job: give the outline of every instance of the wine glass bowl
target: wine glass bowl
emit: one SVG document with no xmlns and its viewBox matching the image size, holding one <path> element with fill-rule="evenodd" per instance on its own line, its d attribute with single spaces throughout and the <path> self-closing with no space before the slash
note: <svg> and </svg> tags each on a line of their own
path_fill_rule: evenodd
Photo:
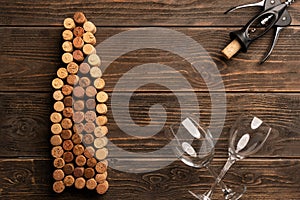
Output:
<svg viewBox="0 0 300 200">
<path fill-rule="evenodd" d="M 203 124 L 199 125 L 199 122 L 198 122 L 190 116 L 185 119 L 179 124 L 171 125 L 167 130 L 175 139 L 172 146 L 174 147 L 173 150 L 177 158 L 178 158 L 187 165 L 192 167 L 201 168 L 205 166 L 210 163 L 213 158 L 214 154 L 214 147 L 213 138 L 208 129 L 207 130 Z"/>
<path fill-rule="evenodd" d="M 240 116 L 237 120 L 232 127 L 230 131 L 229 148 L 228 150 L 229 156 L 237 160 L 239 160 L 249 156 L 255 153 L 260 150 L 266 141 L 269 136 L 271 132 L 272 128 L 269 126 L 259 118 L 249 114 L 245 114 Z"/>
</svg>

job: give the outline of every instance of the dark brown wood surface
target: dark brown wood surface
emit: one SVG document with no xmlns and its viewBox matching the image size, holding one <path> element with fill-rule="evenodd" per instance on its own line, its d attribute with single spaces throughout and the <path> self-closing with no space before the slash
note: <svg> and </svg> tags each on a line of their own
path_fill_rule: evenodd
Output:
<svg viewBox="0 0 300 200">
<path fill-rule="evenodd" d="M 270 34 L 265 37 L 251 46 L 247 54 L 241 53 L 231 61 L 227 61 L 221 56 L 220 49 L 224 48 L 229 41 L 228 33 L 237 28 L 172 28 L 178 31 L 182 32 L 191 37 L 204 47 L 210 54 L 217 65 L 224 83 L 227 92 L 245 91 L 249 92 L 298 92 L 300 89 L 298 60 L 300 52 L 300 46 L 298 38 L 300 38 L 300 27 L 290 27 L 282 32 L 282 36 L 273 52 L 269 61 L 263 65 L 259 65 L 258 62 L 262 57 L 271 41 L 272 35 Z M 10 67 L 4 67 L 0 69 L 0 83 L 3 91 L 51 91 L 49 84 L 60 64 L 60 57 L 56 55 L 60 53 L 61 33 L 64 28 L 35 27 L 31 28 L 15 27 L 13 28 L 0 28 L 0 34 L 5 36 L 2 41 L 2 49 L 0 49 L 0 62 L 1 66 L 12 66 Z M 189 63 L 177 55 L 160 50 L 148 49 L 142 49 L 142 50 L 130 52 L 116 60 L 105 72 L 104 77 L 107 83 L 106 88 L 107 91 L 112 91 L 117 82 L 124 73 L 138 65 L 148 63 L 160 63 L 170 66 L 179 71 L 191 84 L 196 91 L 208 91 L 205 82 L 201 81 L 201 77 L 191 67 Z M 105 28 L 99 27 L 96 36 L 98 43 L 99 43 L 110 37 L 123 31 L 130 30 L 127 28 Z M 139 91 L 165 91 L 167 90 L 156 86 L 139 88 Z M 179 82 L 172 83 L 172 79 L 178 78 L 178 75 L 170 72 L 161 75 L 169 78 L 171 85 Z M 155 74 L 149 74 L 148 78 L 151 80 Z M 187 91 L 191 89 L 182 87 L 181 91 Z M 213 78 L 214 74 L 209 75 Z"/>
<path fill-rule="evenodd" d="M 265 119 L 275 130 L 262 150 L 249 158 L 237 163 L 225 177 L 225 182 L 231 185 L 244 183 L 248 189 L 242 199 L 300 199 L 300 43 L 300 4 L 297 0 L 289 10 L 293 18 L 292 26 L 284 30 L 272 55 L 267 63 L 259 66 L 258 62 L 265 52 L 272 39 L 271 33 L 253 44 L 247 53 L 240 53 L 228 62 L 221 56 L 220 51 L 229 41 L 228 32 L 239 29 L 260 9 L 254 8 L 237 11 L 229 15 L 223 15 L 224 11 L 237 4 L 254 2 L 253 0 L 233 1 L 190 0 L 178 1 L 170 0 L 136 1 L 130 0 L 74 1 L 14 1 L 0 0 L 0 112 L 0 136 L 2 143 L 0 147 L 0 199 L 75 199 L 146 199 L 193 199 L 187 191 L 192 190 L 199 193 L 206 191 L 214 181 L 205 169 L 196 170 L 177 161 L 157 171 L 139 174 L 121 172 L 110 168 L 109 173 L 110 188 L 107 194 L 98 197 L 94 192 L 69 190 L 57 196 L 52 190 L 52 167 L 50 153 L 50 123 L 49 116 L 53 109 L 51 81 L 55 76 L 56 71 L 61 64 L 61 33 L 63 29 L 62 22 L 64 18 L 72 16 L 75 11 L 83 11 L 97 26 L 97 44 L 116 34 L 139 27 L 167 27 L 188 35 L 204 47 L 217 65 L 226 90 L 227 112 L 222 134 L 216 146 L 216 154 L 212 166 L 219 172 L 226 160 L 227 154 L 228 132 L 235 119 L 243 112 L 251 112 Z M 139 65 L 147 63 L 159 63 L 172 67 L 187 79 L 193 88 L 180 87 L 179 73 L 150 73 L 143 77 L 149 80 L 159 77 L 178 89 L 178 95 L 184 100 L 187 111 L 193 113 L 192 91 L 196 92 L 203 123 L 209 124 L 211 113 L 211 101 L 207 85 L 186 60 L 172 53 L 155 49 L 142 49 L 125 54 L 117 59 L 105 72 L 106 90 L 111 98 L 115 86 L 124 73 Z M 135 91 L 131 99 L 129 108 L 123 107 L 121 101 L 131 93 L 129 88 L 117 92 L 117 103 L 114 108 L 124 114 L 129 110 L 132 118 L 137 125 L 145 126 L 150 123 L 149 110 L 152 105 L 161 104 L 165 108 L 167 116 L 166 125 L 178 122 L 181 114 L 178 99 L 168 88 L 154 84 L 148 84 Z M 122 149 L 135 152 L 148 152 L 157 150 L 169 143 L 162 131 L 150 138 L 142 139 L 129 136 L 118 127 L 129 123 L 126 118 L 114 119 L 109 101 L 109 140 Z M 153 109 L 151 114 L 158 117 L 153 123 L 157 127 L 163 118 L 161 111 Z M 158 155 L 150 161 L 156 165 L 166 159 Z M 134 159 L 129 157 L 119 161 L 129 167 Z M 219 189 L 213 199 L 222 199 Z M 134 160 L 150 160 L 146 156 Z M 214 79 L 214 74 L 208 74 L 210 79 Z M 135 81 L 145 81 L 138 76 Z M 136 131 L 133 125 L 129 130 Z M 134 83 L 129 81 L 128 88 Z M 114 146 L 108 146 L 113 151 Z M 118 159 L 113 165 L 118 165 Z"/>
<path fill-rule="evenodd" d="M 228 9 L 239 4 L 254 3 L 250 0 L 245 0 L 241 1 L 237 0 L 228 1 L 210 0 L 200 0 L 202 1 L 192 0 L 179 1 L 171 0 L 155 0 L 151 1 L 139 0 L 103 0 L 96 2 L 92 0 L 82 1 L 78 0 L 66 1 L 53 0 L 46 3 L 32 0 L 24 1 L 9 1 L 1 0 L 1 8 L 0 13 L 1 25 L 18 26 L 61 26 L 61 19 L 72 16 L 74 12 L 84 10 L 89 19 L 99 26 L 231 26 L 244 25 L 247 20 L 252 17 L 259 9 L 255 8 L 247 10 L 240 10 L 228 17 L 223 14 Z M 290 10 L 294 17 L 293 24 L 296 25 L 300 24 L 299 2 L 296 2 Z M 235 23 L 233 23 L 233 16 Z"/>
</svg>

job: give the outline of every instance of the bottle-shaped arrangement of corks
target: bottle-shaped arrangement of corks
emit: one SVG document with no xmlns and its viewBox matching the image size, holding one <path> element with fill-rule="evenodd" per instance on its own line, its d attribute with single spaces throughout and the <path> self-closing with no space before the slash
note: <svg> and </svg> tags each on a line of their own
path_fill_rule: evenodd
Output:
<svg viewBox="0 0 300 200">
<path fill-rule="evenodd" d="M 54 88 L 53 97 L 55 101 L 53 108 L 54 110 L 50 117 L 52 124 L 51 129 L 52 135 L 50 141 L 52 145 L 51 154 L 53 158 L 53 165 L 55 169 L 53 173 L 54 182 L 53 189 L 57 194 L 63 192 L 65 188 L 73 186 L 78 189 L 86 188 L 90 190 L 96 190 L 98 194 L 103 194 L 107 191 L 109 186 L 107 180 L 107 168 L 108 164 L 107 159 L 108 151 L 106 147 L 108 140 L 106 136 L 108 132 L 106 119 L 108 94 L 103 91 L 106 82 L 102 79 L 101 63 L 101 59 L 96 53 L 95 45 L 96 41 L 95 35 L 96 31 L 96 27 L 92 22 L 88 21 L 82 12 L 76 12 L 73 18 L 66 18 L 63 24 L 65 29 L 62 34 L 63 40 L 62 48 L 64 52 L 62 56 L 62 64 L 57 71 L 57 75 L 52 82 L 52 87 Z"/>
</svg>

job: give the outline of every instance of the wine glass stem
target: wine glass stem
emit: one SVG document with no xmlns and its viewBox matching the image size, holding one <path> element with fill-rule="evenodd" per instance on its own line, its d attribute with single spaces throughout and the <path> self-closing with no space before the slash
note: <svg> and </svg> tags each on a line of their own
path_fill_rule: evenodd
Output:
<svg viewBox="0 0 300 200">
<path fill-rule="evenodd" d="M 235 163 L 236 159 L 233 158 L 229 156 L 229 157 L 226 163 L 220 173 L 217 177 L 214 183 L 211 187 L 211 188 L 206 194 L 207 197 L 210 197 L 216 188 L 219 183 L 220 183 L 227 172 L 234 163 Z"/>
<path fill-rule="evenodd" d="M 214 180 L 216 180 L 218 176 L 218 175 L 213 168 L 209 165 L 206 166 L 206 167 L 209 172 L 214 178 Z M 219 182 L 219 184 L 221 187 L 223 192 L 226 193 L 230 193 L 230 190 L 222 180 Z"/>
</svg>

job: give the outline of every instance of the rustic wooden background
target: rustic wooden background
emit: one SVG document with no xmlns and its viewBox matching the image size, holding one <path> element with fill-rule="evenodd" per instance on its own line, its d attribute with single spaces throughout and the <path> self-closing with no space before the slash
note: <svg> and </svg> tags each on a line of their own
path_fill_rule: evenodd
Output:
<svg viewBox="0 0 300 200">
<path fill-rule="evenodd" d="M 193 199 L 186 190 L 192 190 L 200 193 L 206 191 L 213 181 L 207 171 L 193 169 L 177 161 L 158 171 L 141 174 L 131 174 L 109 169 L 110 190 L 103 196 L 99 196 L 92 192 L 68 190 L 58 196 L 52 192 L 49 119 L 53 104 L 51 82 L 60 64 L 62 22 L 64 18 L 72 16 L 75 11 L 83 11 L 98 27 L 97 37 L 98 43 L 117 33 L 137 27 L 167 27 L 184 33 L 200 43 L 210 54 L 217 65 L 223 79 L 227 94 L 227 115 L 223 133 L 216 147 L 216 157 L 212 164 L 219 171 L 226 160 L 228 131 L 235 118 L 244 111 L 250 111 L 265 119 L 270 125 L 276 128 L 266 146 L 257 154 L 236 164 L 225 177 L 227 184 L 242 183 L 247 185 L 248 190 L 242 199 L 300 199 L 300 38 L 300 5 L 298 1 L 289 9 L 293 19 L 293 24 L 283 32 L 277 45 L 269 61 L 263 65 L 257 65 L 258 61 L 263 55 L 272 37 L 271 33 L 252 45 L 247 54 L 241 53 L 230 61 L 226 61 L 219 52 L 229 41 L 228 33 L 239 28 L 247 22 L 259 9 L 255 8 L 237 11 L 229 16 L 223 14 L 228 8 L 241 3 L 249 3 L 254 0 L 232 1 L 216 0 L 151 0 L 108 0 L 64 1 L 58 0 L 44 1 L 0 0 L 0 86 L 0 136 L 1 140 L 0 151 L 0 199 L 94 199 Z M 103 76 L 107 82 L 106 90 L 111 94 L 114 86 L 122 75 L 135 66 L 151 62 L 166 64 L 181 72 L 196 90 L 204 120 L 207 124 L 210 117 L 210 98 L 205 84 L 186 61 L 179 57 L 170 53 L 152 49 L 144 49 L 126 54 L 113 63 Z M 131 100 L 130 112 L 137 124 L 143 125 L 149 123 L 148 109 L 152 104 L 160 103 L 165 106 L 168 113 L 168 123 L 178 121 L 180 115 L 179 106 L 174 95 L 164 88 L 156 85 L 148 85 L 135 92 Z M 110 139 L 120 147 L 132 151 L 151 151 L 159 149 L 168 142 L 161 133 L 148 139 L 140 140 L 128 136 L 120 130 L 114 121 L 113 116 L 109 113 Z M 190 91 L 182 89 L 180 94 L 184 96 L 188 106 Z M 157 75 L 164 79 L 164 74 L 149 74 L 149 78 Z M 215 198 L 221 200 L 221 193 L 217 192 Z M 121 113 L 127 108 L 119 107 Z M 152 162 L 161 162 L 160 157 Z"/>
</svg>

